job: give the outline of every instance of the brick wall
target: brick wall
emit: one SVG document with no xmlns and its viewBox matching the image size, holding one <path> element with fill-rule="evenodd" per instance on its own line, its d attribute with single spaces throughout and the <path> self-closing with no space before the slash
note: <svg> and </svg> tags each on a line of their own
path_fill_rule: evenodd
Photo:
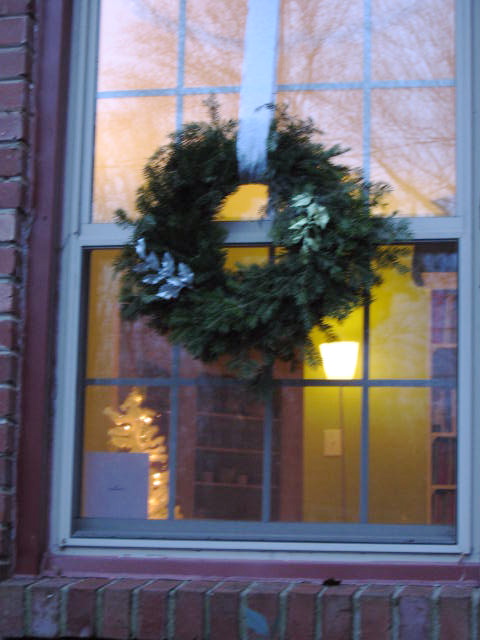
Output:
<svg viewBox="0 0 480 640">
<path fill-rule="evenodd" d="M 18 412 L 19 358 L 21 347 L 21 313 L 23 306 L 22 287 L 25 258 L 24 240 L 29 221 L 30 197 L 29 182 L 32 126 L 31 121 L 31 64 L 33 49 L 34 30 L 31 0 L 0 0 L 0 577 L 7 575 L 12 565 L 12 545 L 15 535 L 15 447 L 18 440 Z"/>
<path fill-rule="evenodd" d="M 166 580 L 88 578 L 84 579 L 50 578 L 35 580 L 16 578 L 0 583 L 0 639 L 30 637 L 107 638 L 111 640 L 237 640 L 273 639 L 278 640 L 416 640 L 474 640 L 478 638 L 478 624 L 480 589 L 465 585 L 399 585 L 376 584 L 364 585 L 344 584 L 328 587 L 312 582 L 246 582 L 203 580 Z"/>
</svg>

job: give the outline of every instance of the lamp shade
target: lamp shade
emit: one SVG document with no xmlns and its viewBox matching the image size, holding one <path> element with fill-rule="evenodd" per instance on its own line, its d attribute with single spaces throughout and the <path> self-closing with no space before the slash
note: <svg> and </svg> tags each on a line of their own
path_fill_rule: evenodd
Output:
<svg viewBox="0 0 480 640">
<path fill-rule="evenodd" d="M 344 380 L 353 379 L 358 357 L 359 343 L 355 341 L 335 341 L 337 342 L 321 343 L 320 349 L 323 365 L 327 379 Z"/>
</svg>

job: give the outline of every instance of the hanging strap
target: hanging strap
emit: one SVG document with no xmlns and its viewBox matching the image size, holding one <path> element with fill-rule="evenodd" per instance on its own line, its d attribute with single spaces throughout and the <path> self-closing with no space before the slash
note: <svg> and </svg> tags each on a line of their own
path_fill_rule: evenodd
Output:
<svg viewBox="0 0 480 640">
<path fill-rule="evenodd" d="M 243 181 L 255 182 L 266 169 L 267 149 L 266 145 L 273 111 L 263 106 L 274 101 L 276 58 L 280 0 L 250 0 L 247 18 L 244 45 L 244 56 L 242 72 L 242 82 L 240 95 L 239 126 L 237 141 L 237 156 L 240 176 Z"/>
</svg>

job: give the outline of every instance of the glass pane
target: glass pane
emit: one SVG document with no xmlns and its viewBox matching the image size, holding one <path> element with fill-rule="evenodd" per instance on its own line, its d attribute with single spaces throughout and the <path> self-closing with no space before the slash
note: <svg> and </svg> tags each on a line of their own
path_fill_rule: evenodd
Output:
<svg viewBox="0 0 480 640">
<path fill-rule="evenodd" d="M 345 387 L 330 387 L 328 388 L 306 388 L 303 393 L 303 435 L 299 434 L 303 444 L 303 490 L 301 496 L 302 509 L 301 520 L 308 522 L 359 522 L 361 405 L 361 389 Z M 290 461 L 289 447 L 292 437 L 291 431 L 298 419 L 293 424 L 289 421 L 297 414 L 299 407 L 292 403 L 291 390 L 284 390 L 282 400 L 282 410 L 285 404 L 285 421 L 282 420 L 282 428 L 286 439 L 282 441 L 282 459 L 285 465 L 280 464 L 288 484 Z M 281 485 L 280 505 L 289 492 Z M 280 519 L 284 519 L 280 512 Z"/>
<path fill-rule="evenodd" d="M 372 0 L 371 14 L 372 18 L 372 75 L 375 80 L 385 81 L 392 80 L 424 80 L 454 78 L 454 0 L 389 0 Z"/>
<path fill-rule="evenodd" d="M 430 390 L 421 388 L 372 388 L 369 393 L 370 409 L 369 441 L 370 445 L 369 467 L 370 471 L 369 484 L 369 523 L 425 524 L 429 522 L 428 509 L 430 498 L 429 472 L 430 440 Z"/>
<path fill-rule="evenodd" d="M 93 222 L 112 222 L 117 208 L 124 208 L 130 216 L 135 217 L 135 201 L 137 189 L 143 183 L 143 169 L 147 161 L 157 148 L 168 142 L 168 135 L 175 129 L 175 99 L 171 97 L 124 97 L 120 99 L 102 99 L 97 102 L 93 187 Z"/>
<path fill-rule="evenodd" d="M 178 39 L 178 0 L 162 0 L 162 2 L 145 2 L 141 0 L 102 0 L 101 7 L 99 59 L 98 72 L 98 91 L 150 89 L 164 87 L 172 87 L 176 86 Z"/>
<path fill-rule="evenodd" d="M 355 168 L 361 167 L 363 160 L 363 96 L 362 91 L 355 89 L 311 91 L 280 91 L 277 99 L 279 103 L 287 103 L 292 114 L 305 119 L 313 116 L 316 126 L 323 132 L 318 140 L 326 147 L 340 145 L 346 152 L 333 161 Z"/>
<path fill-rule="evenodd" d="M 314 83 L 328 82 L 333 83 L 361 81 L 363 74 L 362 64 L 363 42 L 362 34 L 363 28 L 363 0 L 351 0 L 347 3 L 343 0 L 282 0 L 281 25 L 279 45 L 278 80 L 279 84 Z"/>
<path fill-rule="evenodd" d="M 118 297 L 119 278 L 114 276 L 113 264 L 119 250 L 103 250 L 91 250 L 89 260 L 89 290 L 87 332 L 87 353 L 86 374 L 87 378 L 130 378 L 163 377 L 169 375 L 171 370 L 171 347 L 166 339 L 147 327 L 145 320 L 139 319 L 133 322 L 124 322 L 120 321 Z"/>
<path fill-rule="evenodd" d="M 88 386 L 85 395 L 85 409 L 83 431 L 83 464 L 81 506 L 81 514 L 85 517 L 108 518 L 165 519 L 168 515 L 169 485 L 169 459 L 168 442 L 170 417 L 168 389 L 155 387 Z"/>
<path fill-rule="evenodd" d="M 247 0 L 232 0 L 220 4 L 215 0 L 190 0 L 187 4 L 187 25 L 185 43 L 185 87 L 199 87 L 238 86 L 241 82 L 241 68 L 243 56 L 243 42 L 247 11 Z"/>
<path fill-rule="evenodd" d="M 442 357 L 438 347 L 446 348 L 456 354 L 457 308 L 457 255 L 454 243 L 424 243 L 410 249 L 405 261 L 411 273 L 400 274 L 392 270 L 385 271 L 383 285 L 376 290 L 374 301 L 370 308 L 370 378 L 375 379 L 427 379 L 433 376 L 440 365 L 433 363 Z"/>
<path fill-rule="evenodd" d="M 216 384 L 209 376 L 204 376 L 197 386 L 184 388 L 180 392 L 179 439 L 179 456 L 177 468 L 177 494 L 182 513 L 187 518 L 234 520 L 257 520 L 261 519 L 262 495 L 262 469 L 264 409 L 262 404 L 253 398 L 238 384 Z"/>
<path fill-rule="evenodd" d="M 195 121 L 208 121 L 208 110 L 205 102 L 212 94 L 196 94 L 194 95 L 187 95 L 183 96 L 183 122 L 187 123 Z M 222 119 L 238 119 L 239 101 L 239 94 L 231 93 L 219 93 L 215 95 L 215 99 L 219 107 L 219 111 Z"/>
<path fill-rule="evenodd" d="M 372 179 L 389 183 L 393 190 L 388 197 L 389 210 L 397 210 L 401 216 L 446 216 L 455 214 L 455 93 L 452 87 L 435 88 L 381 89 L 372 91 L 371 97 L 372 119 L 372 150 Z"/>
</svg>

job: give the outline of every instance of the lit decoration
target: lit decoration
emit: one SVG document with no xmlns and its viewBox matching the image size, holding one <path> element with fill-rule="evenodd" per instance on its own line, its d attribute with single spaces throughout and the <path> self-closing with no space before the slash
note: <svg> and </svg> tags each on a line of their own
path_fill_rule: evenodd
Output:
<svg viewBox="0 0 480 640">
<path fill-rule="evenodd" d="M 169 483 L 168 456 L 164 435 L 158 435 L 158 426 L 153 424 L 154 418 L 160 416 L 153 410 L 141 406 L 145 398 L 138 388 L 134 387 L 130 392 L 118 411 L 110 407 L 104 408 L 104 414 L 108 416 L 115 425 L 108 429 L 109 443 L 114 450 L 135 453 L 144 453 L 149 455 L 149 484 L 148 515 L 149 519 L 168 519 Z M 181 518 L 180 506 L 175 506 L 175 518 Z"/>
</svg>

